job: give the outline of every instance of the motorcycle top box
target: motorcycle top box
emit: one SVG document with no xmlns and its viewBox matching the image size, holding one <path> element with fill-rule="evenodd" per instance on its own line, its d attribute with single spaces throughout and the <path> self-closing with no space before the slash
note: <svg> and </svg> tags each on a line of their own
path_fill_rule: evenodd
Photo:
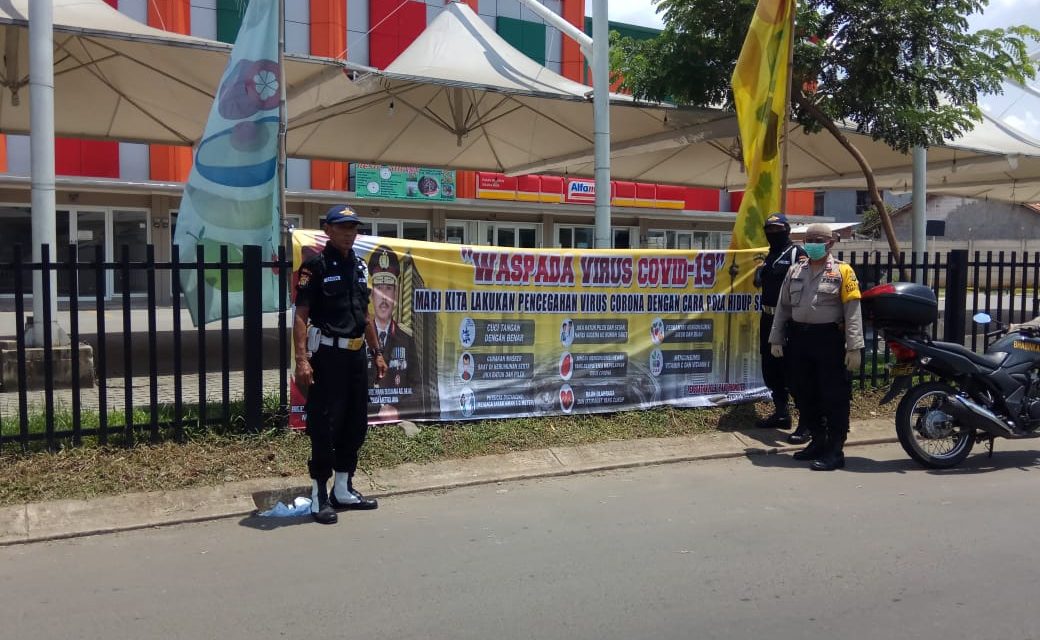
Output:
<svg viewBox="0 0 1040 640">
<path fill-rule="evenodd" d="M 864 317 L 870 319 L 878 326 L 899 326 L 922 327 L 935 322 L 938 317 L 938 302 L 935 294 L 929 286 L 909 282 L 898 282 L 875 286 L 862 293 L 862 312 Z"/>
</svg>

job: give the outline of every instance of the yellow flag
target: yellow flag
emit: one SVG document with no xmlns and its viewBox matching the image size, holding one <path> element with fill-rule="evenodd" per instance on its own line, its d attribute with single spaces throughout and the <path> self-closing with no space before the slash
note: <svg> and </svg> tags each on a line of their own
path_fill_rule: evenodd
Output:
<svg viewBox="0 0 1040 640">
<path fill-rule="evenodd" d="M 780 209 L 781 189 L 781 167 L 779 151 L 779 139 L 787 103 L 788 55 L 791 39 L 791 13 L 794 9 L 794 0 L 759 0 L 732 77 L 732 84 L 747 180 L 746 188 L 734 226 L 730 249 L 746 249 L 766 246 L 763 224 L 769 214 Z"/>
</svg>

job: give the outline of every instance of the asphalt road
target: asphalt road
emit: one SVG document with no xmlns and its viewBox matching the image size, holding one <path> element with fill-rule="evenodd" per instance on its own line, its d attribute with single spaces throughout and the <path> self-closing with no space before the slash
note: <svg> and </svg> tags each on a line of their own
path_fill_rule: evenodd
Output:
<svg viewBox="0 0 1040 640">
<path fill-rule="evenodd" d="M 1040 442 L 1000 443 L 992 461 L 978 452 L 959 470 L 935 474 L 914 466 L 896 445 L 854 448 L 845 472 L 813 473 L 784 455 L 680 464 L 487 486 L 386 499 L 378 512 L 344 514 L 339 525 L 322 527 L 307 520 L 228 520 L 0 549 L 0 591 L 4 608 L 0 638 L 265 638 L 286 637 L 538 639 L 729 638 L 981 639 L 1040 639 L 1040 620 L 1035 604 L 1040 588 L 1040 502 L 1037 498 Z"/>
</svg>

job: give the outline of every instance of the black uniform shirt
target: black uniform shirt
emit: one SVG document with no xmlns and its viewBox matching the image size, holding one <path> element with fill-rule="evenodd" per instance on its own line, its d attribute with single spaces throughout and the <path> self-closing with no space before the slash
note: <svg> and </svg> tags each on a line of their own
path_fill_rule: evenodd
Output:
<svg viewBox="0 0 1040 640">
<path fill-rule="evenodd" d="M 364 335 L 365 319 L 370 297 L 367 266 L 351 249 L 346 257 L 328 243 L 321 254 L 311 257 L 300 266 L 297 288 L 296 305 L 310 307 L 310 322 L 325 334 L 334 337 L 356 338 Z"/>
<path fill-rule="evenodd" d="M 781 287 L 789 268 L 801 257 L 806 255 L 803 248 L 792 243 L 779 250 L 770 250 L 760 268 L 760 285 L 762 289 L 762 304 L 773 307 L 777 306 Z"/>
</svg>

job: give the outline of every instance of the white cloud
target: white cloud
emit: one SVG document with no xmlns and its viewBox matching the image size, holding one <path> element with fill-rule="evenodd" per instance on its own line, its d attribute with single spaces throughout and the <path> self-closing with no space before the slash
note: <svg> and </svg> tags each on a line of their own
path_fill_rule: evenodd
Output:
<svg viewBox="0 0 1040 640">
<path fill-rule="evenodd" d="M 654 3 L 650 0 L 609 0 L 608 9 L 609 18 L 611 21 L 659 29 L 663 28 L 663 23 L 655 10 Z M 592 15 L 593 0 L 586 0 L 586 15 Z"/>
</svg>

